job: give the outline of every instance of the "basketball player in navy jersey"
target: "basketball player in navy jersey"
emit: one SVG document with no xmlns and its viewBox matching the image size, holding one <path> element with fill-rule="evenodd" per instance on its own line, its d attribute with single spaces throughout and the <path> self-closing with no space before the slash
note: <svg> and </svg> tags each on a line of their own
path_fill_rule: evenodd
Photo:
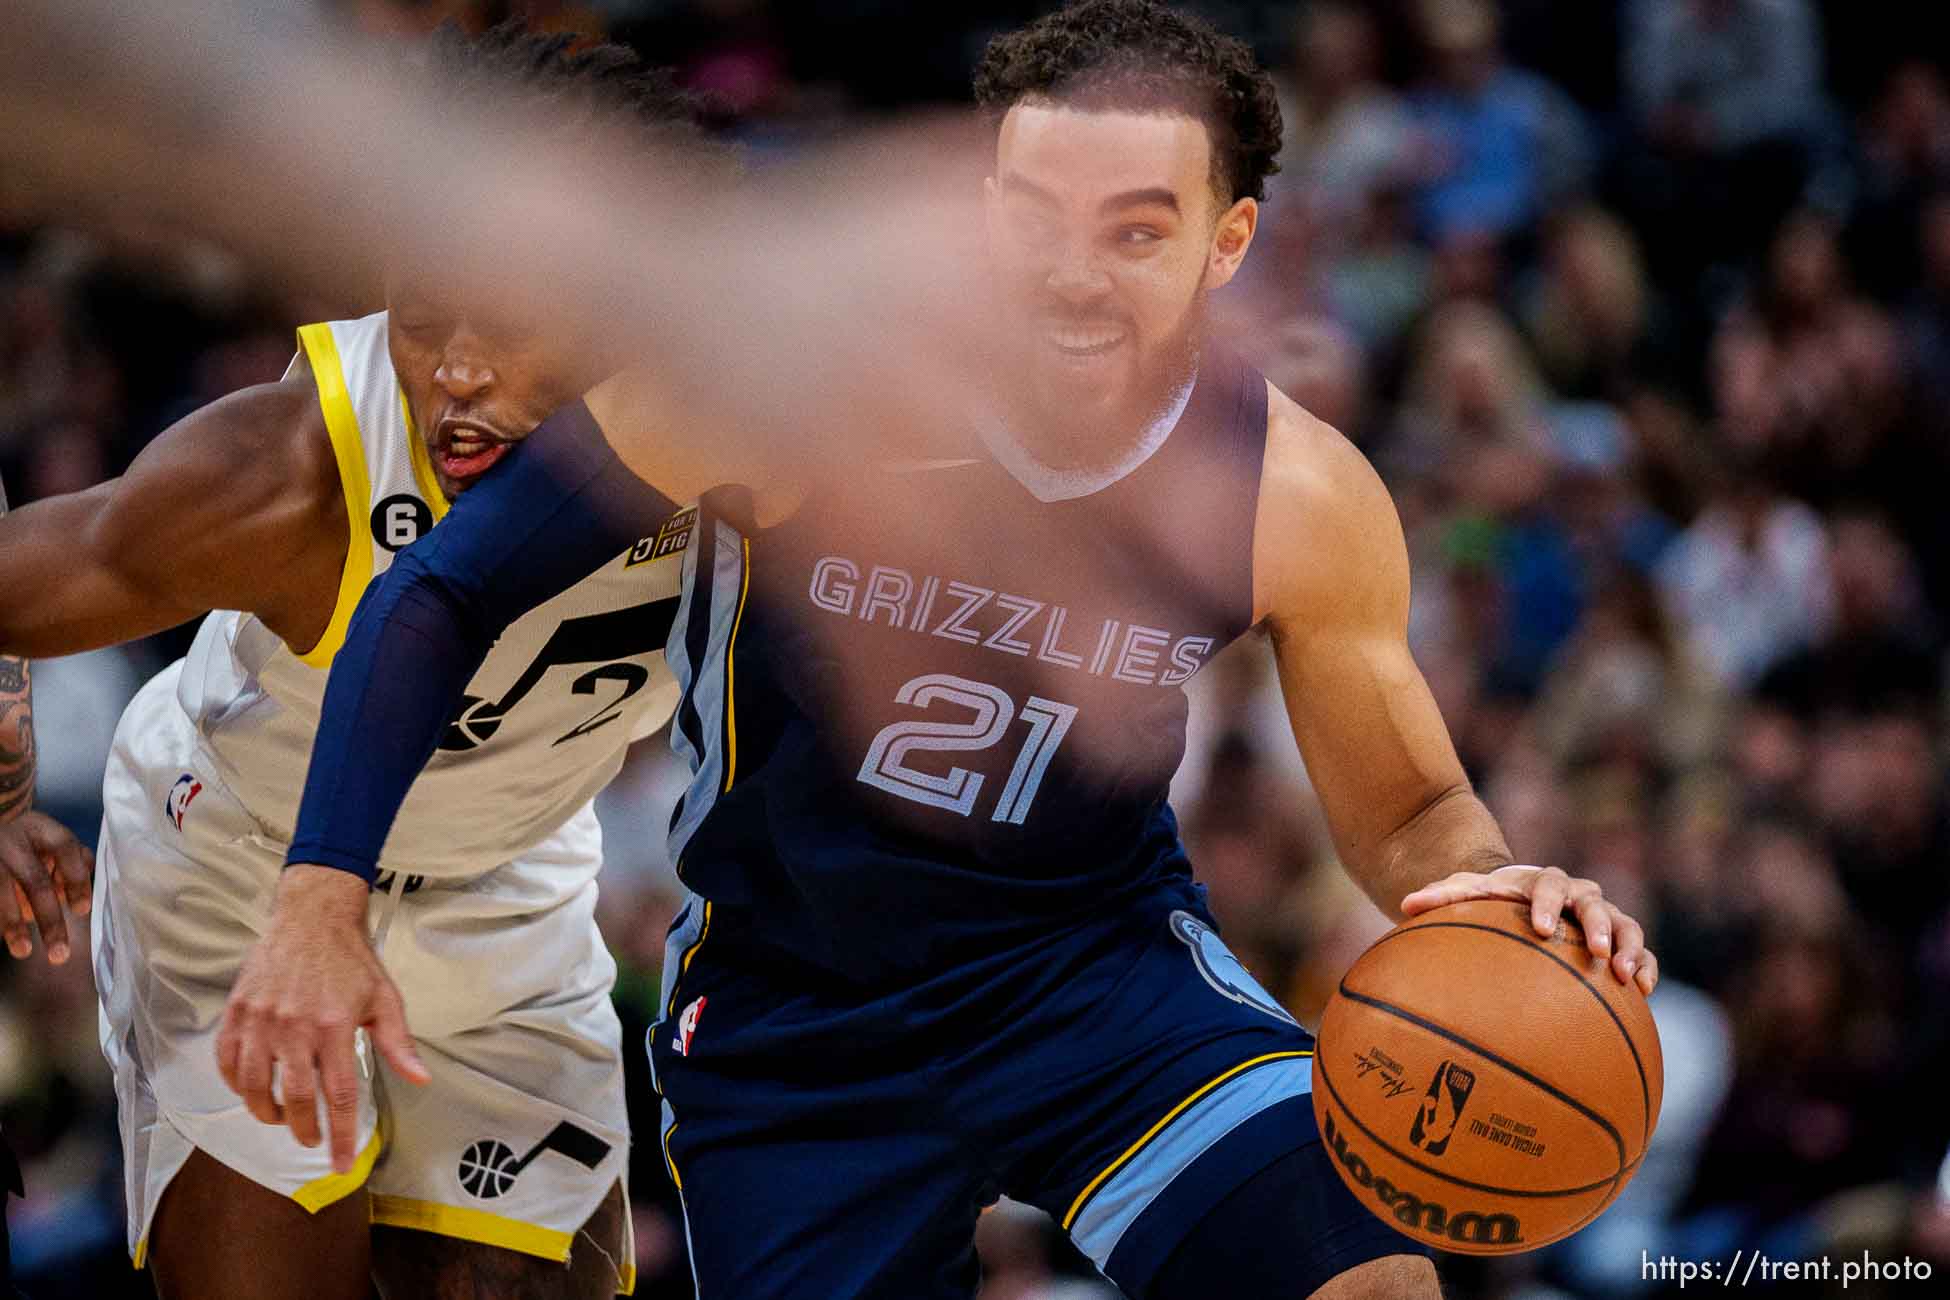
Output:
<svg viewBox="0 0 1950 1300">
<path fill-rule="evenodd" d="M 1230 354 L 1204 327 L 1205 295 L 1229 281 L 1249 248 L 1280 128 L 1271 89 L 1242 47 L 1150 0 L 1090 0 L 993 44 L 977 83 L 1000 128 L 987 199 L 994 270 L 1007 315 L 995 401 L 974 412 L 945 411 L 927 459 L 808 479 L 767 464 L 763 443 L 655 427 L 656 391 L 626 376 L 552 418 L 372 592 L 337 662 L 275 924 L 233 991 L 227 1032 L 232 1084 L 262 1105 L 274 1065 L 311 1072 L 341 1050 L 315 1026 L 360 1021 L 386 989 L 336 900 L 357 898 L 399 798 L 496 631 L 521 608 L 686 496 L 702 493 L 669 660 L 686 688 L 673 738 L 696 774 L 671 831 L 693 899 L 671 928 L 664 1017 L 649 1046 L 665 1108 L 659 1142 L 684 1199 L 701 1297 L 970 1297 L 978 1284 L 972 1234 L 979 1209 L 1002 1194 L 1046 1208 L 1102 1271 L 1133 1297 L 1433 1298 L 1436 1276 L 1425 1254 L 1361 1207 L 1332 1172 L 1309 1108 L 1312 1040 L 1224 949 L 1178 840 L 1165 789 L 1184 749 L 1184 683 L 1217 649 L 1257 624 L 1270 628 L 1291 720 L 1348 872 L 1393 916 L 1480 896 L 1527 900 L 1543 934 L 1570 908 L 1617 977 L 1650 992 L 1657 969 L 1637 923 L 1563 871 L 1518 865 L 1467 781 L 1405 640 L 1408 563 L 1390 499 L 1359 453 Z M 794 432 L 837 462 L 848 448 L 809 429 Z"/>
</svg>

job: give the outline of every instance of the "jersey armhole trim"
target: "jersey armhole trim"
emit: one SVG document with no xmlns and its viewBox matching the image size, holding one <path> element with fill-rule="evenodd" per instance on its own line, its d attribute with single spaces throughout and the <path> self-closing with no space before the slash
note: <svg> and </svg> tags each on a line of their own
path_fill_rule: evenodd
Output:
<svg viewBox="0 0 1950 1300">
<path fill-rule="evenodd" d="M 725 653 L 725 734 L 727 758 L 725 778 L 720 794 L 730 792 L 736 776 L 737 753 L 734 664 L 736 653 L 736 644 L 748 596 L 751 558 L 749 537 L 742 540 L 741 567 L 741 581 L 738 603 Z"/>
<path fill-rule="evenodd" d="M 369 512 L 371 489 L 361 435 L 331 328 L 323 323 L 304 326 L 297 331 L 300 342 L 309 358 L 329 436 L 332 444 L 347 509 L 349 541 L 336 604 L 326 629 L 317 644 L 297 657 L 310 668 L 328 669 L 344 641 L 353 614 L 373 575 Z"/>
<path fill-rule="evenodd" d="M 435 474 L 425 445 L 418 432 L 405 393 L 401 388 L 399 398 L 406 432 L 412 472 L 421 494 L 429 506 L 436 524 L 443 520 L 450 508 L 450 504 Z"/>
</svg>

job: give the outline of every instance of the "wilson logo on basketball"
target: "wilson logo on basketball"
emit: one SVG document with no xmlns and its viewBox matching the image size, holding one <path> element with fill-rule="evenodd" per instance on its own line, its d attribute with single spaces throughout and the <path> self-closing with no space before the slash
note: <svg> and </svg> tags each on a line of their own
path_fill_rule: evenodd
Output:
<svg viewBox="0 0 1950 1300">
<path fill-rule="evenodd" d="M 1438 1067 L 1411 1125 L 1410 1143 L 1434 1157 L 1445 1153 L 1475 1083 L 1474 1072 L 1446 1059 Z"/>
<path fill-rule="evenodd" d="M 1443 1236 L 1460 1245 L 1480 1247 L 1510 1247 L 1523 1243 L 1521 1220 L 1507 1213 L 1487 1213 L 1471 1210 L 1452 1213 L 1447 1206 L 1394 1186 L 1388 1179 L 1376 1175 L 1365 1158 L 1351 1148 L 1329 1114 L 1323 1115 L 1324 1137 L 1352 1183 L 1369 1193 L 1404 1229 L 1433 1236 Z"/>
</svg>

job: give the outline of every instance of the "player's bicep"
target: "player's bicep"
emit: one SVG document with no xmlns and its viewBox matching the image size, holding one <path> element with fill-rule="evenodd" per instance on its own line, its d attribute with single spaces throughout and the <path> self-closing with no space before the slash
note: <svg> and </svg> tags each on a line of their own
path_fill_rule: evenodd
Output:
<svg viewBox="0 0 1950 1300">
<path fill-rule="evenodd" d="M 34 656 L 66 654 L 117 642 L 182 621 L 169 615 L 177 609 L 165 592 L 144 581 L 146 566 L 130 563 L 118 542 L 103 538 L 103 521 L 113 514 L 118 483 L 112 481 L 81 492 L 31 503 L 0 521 L 0 652 Z"/>
<path fill-rule="evenodd" d="M 121 478 L 107 485 L 85 532 L 85 554 L 99 576 L 141 594 L 141 605 L 156 617 L 191 617 L 218 607 L 255 612 L 279 604 L 279 594 L 302 574 L 308 553 L 328 537 L 341 560 L 345 533 L 342 521 L 332 529 L 326 505 L 342 513 L 334 479 L 320 474 L 329 457 L 309 381 L 298 379 L 236 393 L 182 419 L 150 443 Z"/>
</svg>

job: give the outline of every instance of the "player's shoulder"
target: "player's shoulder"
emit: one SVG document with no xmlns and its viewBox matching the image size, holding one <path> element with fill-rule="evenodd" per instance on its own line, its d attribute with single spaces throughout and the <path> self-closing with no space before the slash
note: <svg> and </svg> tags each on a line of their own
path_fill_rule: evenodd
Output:
<svg viewBox="0 0 1950 1300">
<path fill-rule="evenodd" d="M 1393 516 L 1393 504 L 1381 479 L 1365 456 L 1345 435 L 1307 410 L 1268 382 L 1268 428 L 1260 495 L 1289 526 L 1329 529 L 1360 525 L 1377 511 Z"/>
<path fill-rule="evenodd" d="M 1349 584 L 1363 581 L 1392 582 L 1399 571 L 1405 582 L 1405 551 L 1392 498 L 1368 459 L 1344 434 L 1309 412 L 1269 382 L 1267 439 L 1255 528 L 1255 584 L 1257 612 L 1264 616 L 1296 601 L 1309 602 L 1314 588 L 1328 584 L 1344 592 Z"/>
<path fill-rule="evenodd" d="M 196 436 L 178 443 L 187 454 L 210 460 L 231 494 L 273 493 L 285 499 L 301 493 L 328 501 L 338 495 L 338 466 L 329 435 L 315 379 L 303 352 L 278 380 L 238 389 L 203 408 L 195 415 Z"/>
</svg>

